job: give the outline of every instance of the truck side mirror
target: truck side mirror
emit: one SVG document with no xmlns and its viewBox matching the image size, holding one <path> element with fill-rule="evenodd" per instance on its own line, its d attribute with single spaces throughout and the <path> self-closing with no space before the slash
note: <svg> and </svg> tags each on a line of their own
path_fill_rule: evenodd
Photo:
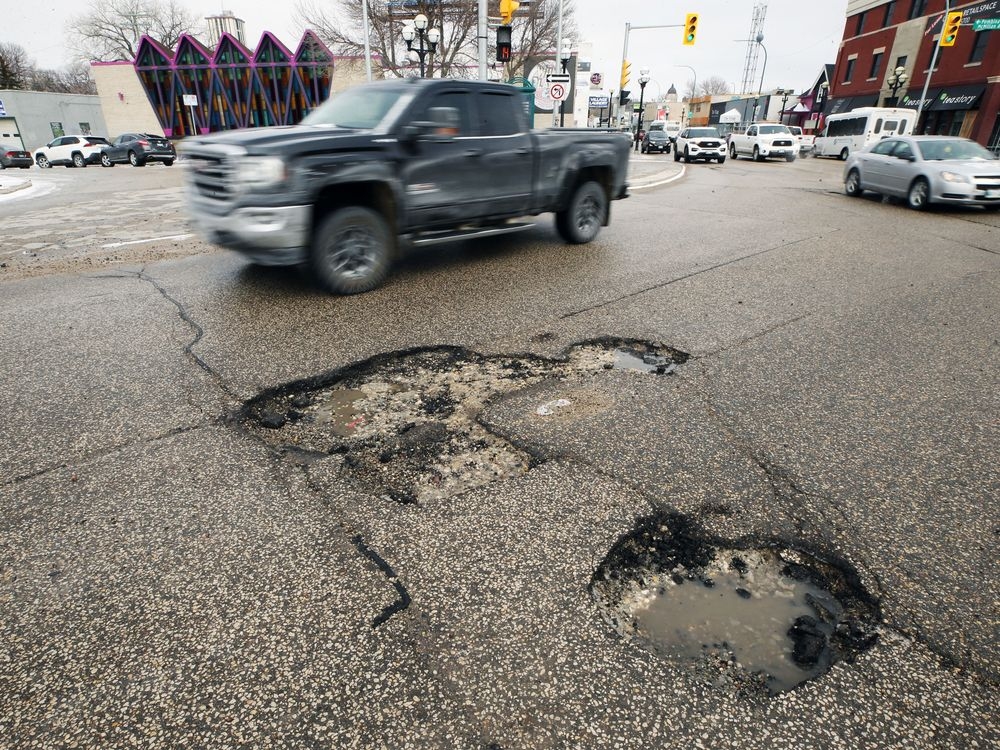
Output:
<svg viewBox="0 0 1000 750">
<path fill-rule="evenodd" d="M 428 119 L 424 121 L 416 121 L 405 126 L 403 132 L 406 139 L 410 141 L 425 140 L 437 142 L 441 142 L 450 140 L 459 133 L 460 117 L 458 109 L 453 107 L 432 107 L 427 112 Z"/>
</svg>

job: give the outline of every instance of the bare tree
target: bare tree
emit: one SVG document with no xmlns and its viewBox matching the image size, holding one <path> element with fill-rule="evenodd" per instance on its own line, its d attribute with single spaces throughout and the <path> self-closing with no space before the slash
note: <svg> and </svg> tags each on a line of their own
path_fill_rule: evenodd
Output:
<svg viewBox="0 0 1000 750">
<path fill-rule="evenodd" d="M 94 0 L 88 13 L 70 20 L 68 33 L 73 47 L 81 59 L 99 61 L 134 60 L 140 38 L 146 34 L 171 50 L 175 47 L 180 36 L 185 33 L 195 33 L 197 29 L 196 17 L 175 0 Z"/>
<path fill-rule="evenodd" d="M 693 96 L 711 96 L 732 93 L 734 88 L 722 76 L 713 75 L 704 80 L 698 82 L 698 93 L 693 93 L 692 89 L 693 81 L 688 81 L 685 88 L 685 98 L 689 99 Z"/>
<path fill-rule="evenodd" d="M 25 89 L 30 88 L 30 79 L 33 65 L 24 48 L 19 45 L 11 43 L 0 43 L 0 89 Z"/>
<path fill-rule="evenodd" d="M 435 54 L 427 57 L 426 75 L 445 77 L 468 77 L 478 64 L 477 19 L 477 3 L 460 0 L 413 0 L 409 2 L 398 0 L 369 0 L 370 47 L 377 76 L 404 77 L 414 74 L 401 33 L 403 22 L 421 12 L 428 17 L 429 27 L 439 28 L 442 35 Z M 304 28 L 311 28 L 338 54 L 362 56 L 364 52 L 362 0 L 344 0 L 333 11 L 328 11 L 316 0 L 299 0 L 294 13 L 295 20 Z M 551 0 L 542 0 L 518 11 L 513 20 L 512 58 L 504 67 L 504 78 L 508 78 L 522 68 L 527 57 L 553 53 L 556 45 L 557 3 Z M 574 29 L 572 3 L 568 0 L 563 11 L 563 36 L 569 37 Z M 490 31 L 488 60 L 495 61 L 495 33 Z M 498 0 L 491 0 L 491 15 L 499 15 Z"/>
</svg>

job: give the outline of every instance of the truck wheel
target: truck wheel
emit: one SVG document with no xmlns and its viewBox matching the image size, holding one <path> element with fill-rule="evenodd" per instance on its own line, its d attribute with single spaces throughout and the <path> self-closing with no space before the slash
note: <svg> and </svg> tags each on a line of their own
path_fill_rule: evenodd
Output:
<svg viewBox="0 0 1000 750">
<path fill-rule="evenodd" d="M 310 265 L 321 285 L 329 291 L 339 294 L 354 294 L 369 291 L 380 285 L 387 275 L 391 265 L 394 253 L 393 239 L 384 218 L 374 211 L 365 207 L 355 206 L 340 209 L 327 216 L 320 224 L 315 236 L 310 254 Z"/>
<path fill-rule="evenodd" d="M 562 238 L 571 244 L 585 244 L 595 239 L 606 217 L 608 204 L 607 197 L 603 188 L 595 181 L 588 181 L 580 184 L 574 189 L 566 208 L 556 213 L 556 228 Z"/>
<path fill-rule="evenodd" d="M 796 158 L 797 157 L 793 154 L 789 154 L 791 155 L 786 155 L 786 161 L 789 162 L 794 162 Z"/>
<path fill-rule="evenodd" d="M 730 157 L 735 161 L 738 157 L 736 148 L 734 144 L 730 144 L 729 151 Z"/>
<path fill-rule="evenodd" d="M 760 154 L 759 147 L 755 145 L 753 149 L 753 160 L 756 161 L 763 161 L 763 160 Z"/>
</svg>

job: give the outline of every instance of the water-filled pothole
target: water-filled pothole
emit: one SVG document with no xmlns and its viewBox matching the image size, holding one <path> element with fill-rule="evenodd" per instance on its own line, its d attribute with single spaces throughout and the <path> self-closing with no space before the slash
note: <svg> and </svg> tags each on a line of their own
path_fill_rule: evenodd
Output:
<svg viewBox="0 0 1000 750">
<path fill-rule="evenodd" d="M 659 344 L 615 340 L 585 343 L 572 348 L 564 361 L 530 356 L 485 356 L 457 348 L 437 348 L 384 356 L 305 382 L 295 383 L 264 394 L 248 402 L 239 417 L 243 424 L 267 443 L 313 461 L 340 461 L 340 470 L 362 484 L 368 490 L 405 503 L 448 497 L 499 479 L 515 477 L 529 470 L 534 458 L 481 425 L 478 418 L 486 403 L 549 379 L 582 381 L 616 368 L 621 351 L 659 363 L 655 367 L 634 368 L 667 375 L 688 356 Z M 568 398 L 539 402 L 532 411 L 539 416 L 549 416 L 573 405 Z"/>
<path fill-rule="evenodd" d="M 606 620 L 622 635 L 667 658 L 690 661 L 712 684 L 781 693 L 823 674 L 837 661 L 849 660 L 875 642 L 879 605 L 861 586 L 855 573 L 842 564 L 835 565 L 799 550 L 775 546 L 741 549 L 704 537 L 689 520 L 677 515 L 659 515 L 641 519 L 634 531 L 619 540 L 595 574 L 590 588 Z"/>
</svg>

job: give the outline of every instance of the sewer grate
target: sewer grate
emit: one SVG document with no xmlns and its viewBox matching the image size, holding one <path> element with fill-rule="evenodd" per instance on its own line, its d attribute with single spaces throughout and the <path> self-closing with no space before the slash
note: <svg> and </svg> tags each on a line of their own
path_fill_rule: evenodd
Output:
<svg viewBox="0 0 1000 750">
<path fill-rule="evenodd" d="M 678 515 L 658 515 L 640 519 L 635 529 L 619 541 L 599 567 L 590 586 L 604 619 L 620 634 L 663 657 L 694 663 L 696 670 L 713 684 L 776 694 L 823 675 L 836 661 L 849 660 L 875 643 L 878 605 L 863 589 L 854 572 L 799 550 L 777 545 L 738 549 L 719 540 L 706 539 L 690 520 Z"/>
</svg>

